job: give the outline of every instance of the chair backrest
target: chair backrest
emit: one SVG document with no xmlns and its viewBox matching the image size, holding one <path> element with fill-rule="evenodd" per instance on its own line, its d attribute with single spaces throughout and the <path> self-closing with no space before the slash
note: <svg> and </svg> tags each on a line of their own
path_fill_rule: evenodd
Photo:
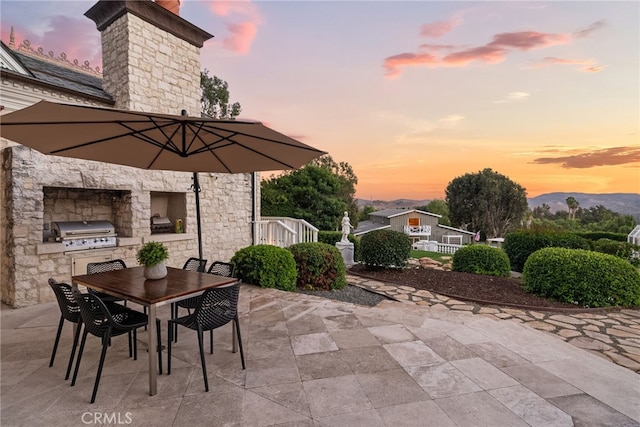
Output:
<svg viewBox="0 0 640 427">
<path fill-rule="evenodd" d="M 95 336 L 103 337 L 111 324 L 109 311 L 99 297 L 90 293 L 80 293 L 80 291 L 74 291 L 74 296 L 78 304 L 83 322 L 87 331 L 88 332 Z"/>
<path fill-rule="evenodd" d="M 127 267 L 124 261 L 120 259 L 114 259 L 116 260 L 102 261 L 104 262 L 88 263 L 87 266 L 87 274 L 92 274 L 122 269 L 126 269 Z"/>
<path fill-rule="evenodd" d="M 214 261 L 208 269 L 208 273 L 226 277 L 234 277 L 234 264 L 218 261 Z"/>
<path fill-rule="evenodd" d="M 201 259 L 193 257 L 190 257 L 185 263 L 183 267 L 184 271 L 185 270 L 204 272 L 206 268 L 207 259 Z"/>
<path fill-rule="evenodd" d="M 216 328 L 225 325 L 236 317 L 240 286 L 239 282 L 228 286 L 206 289 L 199 298 L 198 303 L 192 316 L 201 326 L 203 330 L 207 330 Z"/>
<path fill-rule="evenodd" d="M 56 297 L 59 307 L 64 318 L 69 321 L 74 323 L 78 323 L 80 316 L 80 309 L 73 295 L 72 288 L 69 284 L 57 282 L 54 278 L 50 278 L 48 282 Z"/>
</svg>

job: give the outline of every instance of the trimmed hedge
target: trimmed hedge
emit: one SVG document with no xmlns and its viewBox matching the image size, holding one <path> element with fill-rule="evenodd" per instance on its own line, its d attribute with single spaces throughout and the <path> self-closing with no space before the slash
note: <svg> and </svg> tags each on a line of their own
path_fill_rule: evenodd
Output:
<svg viewBox="0 0 640 427">
<path fill-rule="evenodd" d="M 599 231 L 596 232 L 576 232 L 577 235 L 584 238 L 592 241 L 596 241 L 602 239 L 608 239 L 621 242 L 627 242 L 627 234 L 621 233 Z"/>
<path fill-rule="evenodd" d="M 364 234 L 361 238 L 361 249 L 362 261 L 367 269 L 378 268 L 400 268 L 406 265 L 410 255 L 411 249 L 411 240 L 406 234 L 391 230 L 385 229 L 383 230 L 375 230 Z"/>
<path fill-rule="evenodd" d="M 464 246 L 454 253 L 452 264 L 452 270 L 455 271 L 504 277 L 509 277 L 511 272 L 509 260 L 506 254 L 502 249 L 494 248 L 484 245 L 475 244 Z"/>
<path fill-rule="evenodd" d="M 589 241 L 573 233 L 569 232 L 538 231 L 534 230 L 519 230 L 507 234 L 502 248 L 506 252 L 513 270 L 518 272 L 522 272 L 527 259 L 533 252 L 546 247 L 558 247 L 574 249 L 590 249 Z"/>
<path fill-rule="evenodd" d="M 235 272 L 237 277 L 245 283 L 253 284 L 265 288 L 274 288 L 287 291 L 295 291 L 296 287 L 297 270 L 295 261 L 291 252 L 286 249 L 270 245 L 255 245 L 238 250 L 231 259 L 231 263 L 235 264 Z"/>
<path fill-rule="evenodd" d="M 633 257 L 634 252 L 640 251 L 640 246 L 630 243 L 617 241 L 604 238 L 592 242 L 592 249 L 595 251 L 615 256 L 631 262 Z"/>
<path fill-rule="evenodd" d="M 329 244 L 317 242 L 293 244 L 288 249 L 292 254 L 296 264 L 297 272 L 297 287 L 307 290 L 325 290 L 342 289 L 346 284 L 346 268 L 341 253 L 336 247 Z"/>
<path fill-rule="evenodd" d="M 640 305 L 640 274 L 637 269 L 625 261 L 614 256 L 580 249 L 552 248 L 543 248 L 530 255 L 525 264 L 523 275 L 523 286 L 529 292 L 563 302 L 567 302 L 586 307 L 596 307 L 619 306 L 634 307 Z"/>
<path fill-rule="evenodd" d="M 342 240 L 342 233 L 338 231 L 318 231 L 318 242 L 325 243 L 335 247 L 335 244 Z M 354 244 L 354 261 L 359 262 L 361 259 L 361 250 L 360 239 L 352 234 L 348 234 L 348 240 Z"/>
</svg>

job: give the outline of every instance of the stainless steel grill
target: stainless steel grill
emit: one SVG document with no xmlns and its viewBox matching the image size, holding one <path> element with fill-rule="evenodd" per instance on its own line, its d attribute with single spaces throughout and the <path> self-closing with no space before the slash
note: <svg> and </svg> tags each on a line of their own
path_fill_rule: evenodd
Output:
<svg viewBox="0 0 640 427">
<path fill-rule="evenodd" d="M 69 221 L 65 222 L 52 222 L 52 232 L 55 240 L 63 243 L 66 251 L 74 251 L 105 248 L 117 246 L 116 234 L 114 225 L 108 221 Z"/>
</svg>

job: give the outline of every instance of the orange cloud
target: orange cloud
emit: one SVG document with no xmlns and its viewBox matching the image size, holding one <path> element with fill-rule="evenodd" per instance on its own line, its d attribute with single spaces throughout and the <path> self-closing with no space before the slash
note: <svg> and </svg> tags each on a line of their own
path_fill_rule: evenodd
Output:
<svg viewBox="0 0 640 427">
<path fill-rule="evenodd" d="M 568 44 L 575 38 L 581 38 L 586 37 L 604 25 L 600 20 L 585 29 L 570 34 L 554 33 L 545 33 L 534 31 L 507 32 L 494 35 L 491 41 L 487 44 L 454 51 L 442 57 L 437 56 L 437 51 L 448 50 L 454 50 L 456 46 L 424 44 L 420 45 L 421 53 L 405 53 L 385 58 L 384 65 L 387 77 L 397 77 L 401 72 L 403 66 L 418 65 L 426 65 L 431 67 L 446 66 L 462 67 L 476 61 L 492 64 L 502 62 L 508 54 L 514 51 L 527 51 L 535 49 L 541 49 L 556 45 Z M 426 25 L 422 27 L 421 33 L 436 37 L 450 31 L 453 20 L 449 20 Z M 582 62 L 584 72 L 598 72 L 603 68 L 591 62 Z M 543 64 L 538 66 L 549 65 Z"/>
<path fill-rule="evenodd" d="M 401 67 L 415 65 L 437 65 L 438 61 L 436 57 L 430 54 L 425 54 L 403 53 L 386 58 L 384 64 L 386 71 L 386 75 L 389 77 L 397 77 L 401 72 Z"/>
<path fill-rule="evenodd" d="M 603 166 L 621 165 L 640 162 L 640 148 L 636 147 L 613 147 L 604 149 L 585 152 L 573 155 L 556 157 L 538 158 L 532 162 L 536 164 L 561 164 L 563 168 L 569 169 L 574 168 L 589 168 Z"/>
<path fill-rule="evenodd" d="M 255 4 L 250 1 L 211 1 L 210 6 L 210 10 L 216 15 L 225 18 L 227 33 L 222 39 L 222 45 L 224 48 L 239 54 L 245 54 L 249 52 L 253 41 L 257 34 L 258 27 L 263 21 L 262 17 Z"/>
<path fill-rule="evenodd" d="M 593 60 L 583 60 L 565 59 L 554 57 L 545 57 L 539 62 L 534 64 L 527 68 L 540 68 L 546 66 L 557 64 L 564 65 L 580 65 L 581 70 L 585 72 L 598 72 L 603 70 L 604 66 L 595 64 Z"/>
</svg>

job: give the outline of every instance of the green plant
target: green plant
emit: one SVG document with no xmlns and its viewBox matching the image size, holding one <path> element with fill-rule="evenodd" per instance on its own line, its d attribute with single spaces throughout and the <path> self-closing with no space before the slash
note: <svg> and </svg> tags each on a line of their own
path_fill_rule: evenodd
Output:
<svg viewBox="0 0 640 427">
<path fill-rule="evenodd" d="M 420 258 L 427 257 L 444 264 L 448 263 L 452 258 L 451 254 L 435 252 L 431 251 L 411 250 L 410 257 L 418 259 Z"/>
<path fill-rule="evenodd" d="M 612 240 L 606 238 L 602 238 L 592 243 L 592 249 L 595 251 L 615 256 L 626 260 L 630 262 L 633 262 L 635 258 L 633 256 L 634 252 L 638 252 L 640 250 L 640 246 L 631 243 Z"/>
<path fill-rule="evenodd" d="M 637 269 L 624 260 L 611 255 L 579 249 L 553 248 L 543 248 L 530 255 L 525 264 L 523 275 L 523 284 L 526 291 L 563 302 L 567 302 L 586 307 L 626 306 L 633 307 L 640 305 L 640 274 Z"/>
<path fill-rule="evenodd" d="M 506 254 L 502 249 L 494 248 L 485 245 L 475 244 L 465 246 L 457 250 L 453 257 L 452 270 L 455 271 L 504 277 L 510 276 L 511 270 L 509 260 Z"/>
<path fill-rule="evenodd" d="M 341 253 L 336 247 L 329 244 L 316 242 L 293 244 L 288 249 L 292 254 L 296 263 L 297 271 L 297 288 L 316 290 L 323 290 L 342 289 L 346 284 L 346 268 Z"/>
<path fill-rule="evenodd" d="M 291 252 L 286 249 L 270 245 L 256 245 L 241 249 L 235 253 L 230 262 L 235 265 L 235 272 L 238 278 L 247 283 L 257 285 L 264 288 L 274 288 L 287 291 L 295 291 L 297 273 L 295 261 Z"/>
<path fill-rule="evenodd" d="M 155 241 L 151 241 L 144 244 L 140 250 L 136 253 L 136 258 L 139 264 L 143 265 L 148 267 L 156 265 L 165 260 L 169 258 L 169 253 L 167 248 L 164 244 Z"/>
<path fill-rule="evenodd" d="M 368 269 L 377 268 L 400 268 L 405 266 L 408 260 L 411 250 L 411 239 L 403 233 L 391 230 L 383 229 L 385 230 L 375 230 L 365 234 L 361 238 L 361 249 L 362 261 Z"/>
<path fill-rule="evenodd" d="M 338 231 L 322 231 L 322 230 L 318 232 L 318 242 L 326 243 L 335 247 L 335 244 L 340 241 L 342 237 L 342 233 Z M 361 259 L 361 250 L 360 239 L 352 234 L 349 234 L 348 237 L 349 242 L 353 243 L 354 247 L 354 261 L 359 262 Z"/>
<path fill-rule="evenodd" d="M 509 259 L 512 269 L 518 272 L 522 272 L 526 261 L 529 255 L 538 250 L 547 247 L 559 247 L 575 249 L 591 249 L 587 240 L 570 232 L 558 232 L 547 230 L 520 230 L 506 234 L 503 249 L 506 253 Z"/>
</svg>

